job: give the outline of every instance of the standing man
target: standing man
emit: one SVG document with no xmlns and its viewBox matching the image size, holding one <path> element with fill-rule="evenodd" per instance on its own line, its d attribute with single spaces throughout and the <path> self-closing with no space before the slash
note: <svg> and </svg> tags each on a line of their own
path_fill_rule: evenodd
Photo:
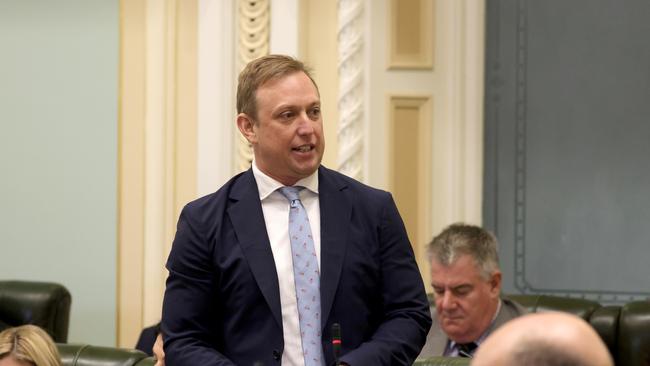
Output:
<svg viewBox="0 0 650 366">
<path fill-rule="evenodd" d="M 500 296 L 501 286 L 501 273 L 498 260 L 496 239 L 493 234 L 477 226 L 461 224 L 453 224 L 442 231 L 429 245 L 429 257 L 431 265 L 431 281 L 434 292 L 435 308 L 431 310 L 437 320 L 429 333 L 426 344 L 419 357 L 445 356 L 460 357 L 472 357 L 476 350 L 492 331 L 512 319 L 527 312 L 521 305 Z"/>
<path fill-rule="evenodd" d="M 237 127 L 253 147 L 254 159 L 251 169 L 234 177 L 215 193 L 189 203 L 182 211 L 167 266 L 169 273 L 163 307 L 162 329 L 165 336 L 165 358 L 169 365 L 288 365 L 292 366 L 333 365 L 335 360 L 332 329 L 335 323 L 340 325 L 341 344 L 340 363 L 354 366 L 379 365 L 411 365 L 424 343 L 431 321 L 423 285 L 403 223 L 390 194 L 367 186 L 320 165 L 324 149 L 322 118 L 319 91 L 309 72 L 301 62 L 287 56 L 271 55 L 250 62 L 240 74 L 237 93 Z"/>
</svg>

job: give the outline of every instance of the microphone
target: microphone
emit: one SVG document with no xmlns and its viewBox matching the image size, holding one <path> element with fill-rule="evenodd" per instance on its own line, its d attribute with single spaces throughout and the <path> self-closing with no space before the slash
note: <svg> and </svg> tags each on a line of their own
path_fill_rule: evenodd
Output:
<svg viewBox="0 0 650 366">
<path fill-rule="evenodd" d="M 341 333 L 340 324 L 338 323 L 333 323 L 331 328 L 332 336 L 332 342 L 335 364 L 337 366 L 339 366 L 339 359 L 341 348 Z"/>
</svg>

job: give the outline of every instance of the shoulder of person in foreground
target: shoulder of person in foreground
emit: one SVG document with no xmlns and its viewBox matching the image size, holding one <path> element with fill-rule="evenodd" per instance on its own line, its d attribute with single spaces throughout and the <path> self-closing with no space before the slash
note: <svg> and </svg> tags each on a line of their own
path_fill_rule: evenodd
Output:
<svg viewBox="0 0 650 366">
<path fill-rule="evenodd" d="M 492 365 L 511 366 L 519 365 L 536 366 L 571 365 L 578 366 L 613 366 L 613 362 L 608 350 L 601 338 L 591 326 L 581 318 L 568 313 L 556 312 L 546 312 L 523 315 L 505 324 L 488 337 L 478 350 L 472 362 L 472 366 L 488 366 Z"/>
</svg>

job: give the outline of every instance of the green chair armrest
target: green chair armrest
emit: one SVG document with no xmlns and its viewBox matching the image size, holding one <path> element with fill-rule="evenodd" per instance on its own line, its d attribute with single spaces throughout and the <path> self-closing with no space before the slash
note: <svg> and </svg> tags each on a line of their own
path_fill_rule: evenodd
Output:
<svg viewBox="0 0 650 366">
<path fill-rule="evenodd" d="M 463 366 L 470 365 L 471 359 L 467 358 L 451 357 L 430 357 L 428 358 L 418 358 L 413 365 L 416 366 Z"/>
</svg>

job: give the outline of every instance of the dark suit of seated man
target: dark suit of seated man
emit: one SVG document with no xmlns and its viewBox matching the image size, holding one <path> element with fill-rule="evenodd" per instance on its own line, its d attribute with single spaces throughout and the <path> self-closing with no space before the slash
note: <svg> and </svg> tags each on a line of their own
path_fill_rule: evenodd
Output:
<svg viewBox="0 0 650 366">
<path fill-rule="evenodd" d="M 430 331 L 420 357 L 444 356 L 461 357 L 472 357 L 476 350 L 492 331 L 512 319 L 526 313 L 525 309 L 513 301 L 500 297 L 501 281 L 497 251 L 497 241 L 493 234 L 477 226 L 461 224 L 455 224 L 448 227 L 432 240 L 428 248 L 431 267 L 431 283 L 434 291 L 435 307 L 431 311 L 436 320 Z"/>
<path fill-rule="evenodd" d="M 237 127 L 253 148 L 253 168 L 234 177 L 215 193 L 189 203 L 182 211 L 167 266 L 169 273 L 163 307 L 162 325 L 166 362 L 171 365 L 331 365 L 335 362 L 332 328 L 335 323 L 340 325 L 341 340 L 340 363 L 354 366 L 411 365 L 424 344 L 431 322 L 425 291 L 403 223 L 391 195 L 321 166 L 324 145 L 320 99 L 316 85 L 302 63 L 287 56 L 270 55 L 250 62 L 240 74 L 237 95 Z"/>
</svg>

